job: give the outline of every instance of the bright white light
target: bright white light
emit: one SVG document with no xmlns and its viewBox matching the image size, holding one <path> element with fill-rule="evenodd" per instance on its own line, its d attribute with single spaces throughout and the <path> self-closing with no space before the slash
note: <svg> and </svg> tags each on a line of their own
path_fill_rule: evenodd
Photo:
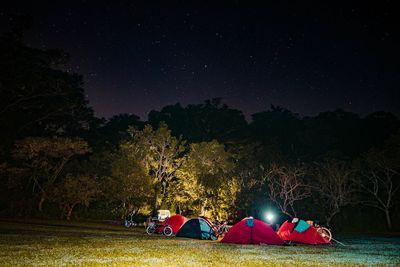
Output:
<svg viewBox="0 0 400 267">
<path fill-rule="evenodd" d="M 274 214 L 270 213 L 272 212 L 267 212 L 266 215 L 266 219 L 270 222 L 272 222 L 274 218 Z"/>
</svg>

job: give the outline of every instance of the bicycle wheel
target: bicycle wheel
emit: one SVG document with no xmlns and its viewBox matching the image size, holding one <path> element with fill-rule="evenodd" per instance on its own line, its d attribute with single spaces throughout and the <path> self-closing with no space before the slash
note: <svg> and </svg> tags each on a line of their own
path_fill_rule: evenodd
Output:
<svg viewBox="0 0 400 267">
<path fill-rule="evenodd" d="M 324 227 L 319 227 L 317 230 L 317 231 L 323 239 L 327 242 L 331 241 L 332 237 L 332 235 L 329 229 L 328 229 Z"/>
<path fill-rule="evenodd" d="M 155 228 L 153 225 L 149 225 L 146 229 L 146 233 L 150 235 L 154 233 L 156 229 Z"/>
<path fill-rule="evenodd" d="M 125 220 L 124 225 L 126 228 L 130 228 L 132 226 L 131 221 Z"/>
<path fill-rule="evenodd" d="M 165 236 L 171 236 L 173 233 L 173 231 L 171 227 L 170 226 L 166 226 L 166 228 L 165 226 L 163 232 Z"/>
</svg>

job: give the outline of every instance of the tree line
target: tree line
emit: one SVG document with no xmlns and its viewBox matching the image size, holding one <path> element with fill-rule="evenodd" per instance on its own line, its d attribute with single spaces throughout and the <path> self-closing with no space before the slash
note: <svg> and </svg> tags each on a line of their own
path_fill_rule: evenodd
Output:
<svg viewBox="0 0 400 267">
<path fill-rule="evenodd" d="M 207 100 L 203 103 L 183 106 L 178 103 L 149 113 L 147 121 L 141 121 L 139 117 L 131 114 L 120 114 L 107 119 L 95 117 L 84 94 L 83 77 L 66 69 L 69 56 L 61 51 L 32 48 L 23 42 L 23 26 L 16 25 L 11 32 L 3 34 L 0 39 L 0 126 L 0 216 L 62 217 L 70 221 L 73 217 L 90 218 L 121 218 L 129 214 L 148 215 L 160 208 L 167 208 L 189 216 L 203 214 L 233 221 L 249 215 L 261 217 L 268 208 L 282 214 L 281 218 L 297 216 L 318 219 L 339 229 L 368 230 L 369 226 L 375 229 L 399 228 L 400 119 L 392 113 L 380 111 L 361 117 L 357 114 L 341 110 L 323 112 L 314 116 L 302 116 L 282 107 L 274 106 L 252 115 L 252 120 L 247 122 L 242 112 L 228 106 L 219 98 Z"/>
</svg>

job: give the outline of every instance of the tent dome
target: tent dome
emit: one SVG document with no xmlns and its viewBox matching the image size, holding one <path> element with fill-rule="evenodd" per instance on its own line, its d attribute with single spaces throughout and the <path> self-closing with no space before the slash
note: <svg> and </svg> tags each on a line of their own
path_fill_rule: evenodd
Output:
<svg viewBox="0 0 400 267">
<path fill-rule="evenodd" d="M 316 245 L 321 244 L 330 244 L 331 242 L 325 239 L 318 233 L 314 227 L 309 227 L 305 229 L 300 232 L 296 230 L 296 224 L 291 222 L 285 221 L 281 226 L 278 231 L 278 234 L 282 240 L 289 241 L 291 241 L 299 243 Z M 302 220 L 298 221 L 301 222 Z"/>
<path fill-rule="evenodd" d="M 188 219 L 185 217 L 179 214 L 176 214 L 166 219 L 163 224 L 166 225 L 167 223 L 170 227 L 171 226 L 173 233 L 176 234 L 179 230 L 185 223 Z"/>
<path fill-rule="evenodd" d="M 221 242 L 224 243 L 249 244 L 258 244 L 279 245 L 283 245 L 283 242 L 279 236 L 275 232 L 270 225 L 262 221 L 255 219 L 251 217 L 247 217 L 233 226 L 225 235 Z"/>
<path fill-rule="evenodd" d="M 195 218 L 188 220 L 180 229 L 176 235 L 178 237 L 184 237 L 196 239 L 207 239 L 216 240 L 218 235 L 215 230 L 213 226 L 207 219 L 203 218 Z"/>
</svg>

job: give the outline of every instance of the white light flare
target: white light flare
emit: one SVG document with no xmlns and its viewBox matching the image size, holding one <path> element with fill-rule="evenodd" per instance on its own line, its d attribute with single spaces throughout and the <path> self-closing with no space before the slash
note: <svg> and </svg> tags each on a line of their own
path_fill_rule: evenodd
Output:
<svg viewBox="0 0 400 267">
<path fill-rule="evenodd" d="M 265 216 L 266 216 L 267 221 L 271 223 L 273 222 L 274 218 L 275 217 L 273 213 L 269 212 L 266 212 Z"/>
</svg>

